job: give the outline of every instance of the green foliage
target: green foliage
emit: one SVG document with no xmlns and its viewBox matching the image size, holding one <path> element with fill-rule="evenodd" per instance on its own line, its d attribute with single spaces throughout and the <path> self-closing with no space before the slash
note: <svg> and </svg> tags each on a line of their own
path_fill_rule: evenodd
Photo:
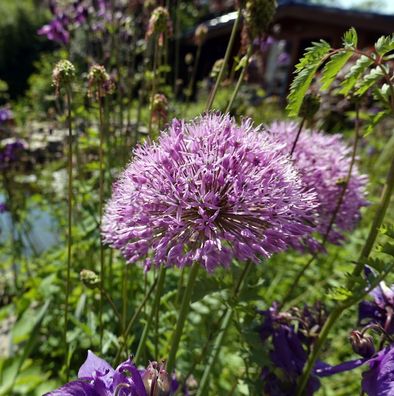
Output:
<svg viewBox="0 0 394 396">
<path fill-rule="evenodd" d="M 322 84 L 321 89 L 324 90 L 328 89 L 332 83 L 335 79 L 338 73 L 352 56 L 354 54 L 350 51 L 343 50 L 338 52 L 332 56 L 330 60 L 326 63 L 322 72 L 322 78 L 321 80 Z"/>
<path fill-rule="evenodd" d="M 295 71 L 296 75 L 291 85 L 288 100 L 287 110 L 290 116 L 297 116 L 301 107 L 303 99 L 319 67 L 322 63 L 325 57 L 329 52 L 331 48 L 329 44 L 326 41 L 322 40 L 319 42 L 313 43 L 312 47 L 307 48 L 303 57 L 297 65 Z"/>
<path fill-rule="evenodd" d="M 379 38 L 375 45 L 376 52 L 381 56 L 385 55 L 389 52 L 394 51 L 394 34 L 390 35 L 392 36 L 383 36 Z"/>
</svg>

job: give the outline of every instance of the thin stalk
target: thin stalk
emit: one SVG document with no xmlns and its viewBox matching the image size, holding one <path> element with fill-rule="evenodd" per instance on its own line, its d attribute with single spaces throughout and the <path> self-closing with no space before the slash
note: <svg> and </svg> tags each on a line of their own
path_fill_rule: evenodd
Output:
<svg viewBox="0 0 394 396">
<path fill-rule="evenodd" d="M 127 337 L 132 328 L 134 324 L 138 318 L 143 308 L 146 304 L 156 286 L 157 282 L 158 279 L 156 278 L 148 291 L 145 295 L 143 300 L 133 315 L 128 324 L 124 332 L 123 338 L 124 342 L 123 343 L 119 349 L 116 356 L 115 361 L 119 361 L 118 360 L 126 346 L 127 346 Z"/>
<path fill-rule="evenodd" d="M 180 21 L 179 8 L 180 0 L 176 0 L 175 11 L 175 58 L 174 75 L 173 88 L 173 92 L 176 93 L 177 81 L 179 73 L 180 43 Z"/>
<path fill-rule="evenodd" d="M 191 268 L 189 275 L 188 280 L 185 291 L 184 291 L 181 305 L 177 323 L 172 339 L 171 347 L 168 359 L 167 368 L 167 372 L 172 373 L 175 368 L 176 356 L 183 330 L 186 318 L 189 311 L 191 298 L 198 272 L 200 263 L 196 261 Z"/>
<path fill-rule="evenodd" d="M 360 130 L 359 109 L 357 106 L 356 113 L 355 130 L 355 134 L 352 149 L 351 159 L 347 174 L 338 198 L 337 203 L 330 220 L 329 224 L 325 233 L 323 237 L 321 245 L 323 249 L 324 248 L 328 240 L 329 235 L 333 227 L 346 194 L 347 189 L 350 181 L 353 169 L 356 159 L 357 150 L 360 136 Z M 315 252 L 310 259 L 301 269 L 292 283 L 287 292 L 282 302 L 282 306 L 289 301 L 293 291 L 295 290 L 301 278 L 310 266 L 318 256 L 320 252 Z M 297 136 L 293 144 L 292 149 L 290 156 L 293 154 L 295 148 L 304 123 L 305 118 L 303 118 L 298 131 Z"/>
<path fill-rule="evenodd" d="M 114 312 L 115 316 L 116 316 L 119 323 L 121 324 L 122 319 L 118 309 L 117 308 L 108 292 L 104 289 L 102 291 L 103 296 L 104 296 L 107 300 Z"/>
<path fill-rule="evenodd" d="M 188 88 L 186 105 L 186 109 L 188 109 L 190 104 L 190 100 L 192 95 L 193 89 L 195 82 L 198 68 L 199 62 L 201 55 L 202 46 L 200 43 L 197 48 L 196 55 L 191 76 Z"/>
<path fill-rule="evenodd" d="M 236 20 L 235 20 L 225 54 L 224 60 L 221 68 L 215 83 L 215 85 L 209 97 L 206 109 L 207 113 L 211 109 L 216 95 L 224 74 L 224 72 L 228 64 L 233 47 L 237 31 L 238 31 L 241 19 L 241 9 L 239 9 Z"/>
<path fill-rule="evenodd" d="M 98 87 L 99 120 L 100 125 L 99 128 L 99 215 L 100 231 L 101 229 L 101 225 L 103 212 L 104 192 L 104 154 L 103 150 L 104 134 L 103 106 L 100 87 Z M 100 234 L 100 292 L 99 315 L 100 337 L 100 351 L 102 350 L 103 336 L 104 327 L 103 326 L 103 306 L 105 283 L 104 260 L 104 248 L 101 236 Z"/>
<path fill-rule="evenodd" d="M 392 195 L 394 184 L 394 155 L 393 157 L 387 177 L 385 185 L 383 189 L 380 201 L 374 217 L 370 231 L 359 258 L 357 265 L 354 270 L 351 278 L 360 275 L 365 263 L 365 258 L 367 258 L 371 252 L 377 236 L 378 230 L 383 221 Z M 298 391 L 296 396 L 302 396 L 312 370 L 318 357 L 322 347 L 332 327 L 343 312 L 350 306 L 357 302 L 352 300 L 351 302 L 345 302 L 332 311 L 323 327 L 321 332 L 318 337 L 312 351 L 304 368 L 304 370 L 299 382 Z"/>
<path fill-rule="evenodd" d="M 72 162 L 73 158 L 72 131 L 71 108 L 71 88 L 67 87 L 66 93 L 67 111 L 68 135 L 68 222 L 67 245 L 67 261 L 66 284 L 65 309 L 64 326 L 64 338 L 66 370 L 66 379 L 69 380 L 69 360 L 68 358 L 69 348 L 67 340 L 68 316 L 69 306 L 69 297 L 71 290 L 71 286 L 72 244 L 72 224 L 73 194 L 72 187 L 73 189 L 73 166 Z"/>
<path fill-rule="evenodd" d="M 166 271 L 166 267 L 162 266 L 161 265 L 158 277 L 157 286 L 156 292 L 152 308 L 148 317 L 147 318 L 139 344 L 137 350 L 134 361 L 137 363 L 143 352 L 145 347 L 146 341 L 151 323 L 155 312 L 156 308 L 159 309 L 161 297 L 163 289 Z"/>
<path fill-rule="evenodd" d="M 297 133 L 296 137 L 293 143 L 292 147 L 290 151 L 290 158 L 293 154 L 295 149 L 301 133 L 306 120 L 305 116 L 301 121 Z"/>
<path fill-rule="evenodd" d="M 222 324 L 220 327 L 219 333 L 215 341 L 203 373 L 196 396 L 203 396 L 207 394 L 207 389 L 209 385 L 209 379 L 211 372 L 219 353 L 225 336 L 231 322 L 234 310 L 231 306 L 225 310 L 224 317 Z M 244 270 L 243 270 L 231 297 L 235 298 L 237 297 L 252 266 L 252 263 L 249 261 L 245 266 Z"/>
<path fill-rule="evenodd" d="M 159 53 L 158 49 L 159 45 L 158 43 L 159 39 L 158 37 L 154 37 L 154 50 L 153 75 L 152 88 L 150 100 L 150 111 L 149 120 L 148 131 L 148 135 L 150 138 L 152 133 L 153 111 L 154 97 L 156 92 L 157 74 L 159 56 L 158 52 Z"/>
<path fill-rule="evenodd" d="M 231 98 L 228 104 L 225 112 L 227 113 L 230 111 L 235 99 L 237 96 L 245 75 L 249 62 L 251 56 L 253 51 L 253 46 L 249 45 L 246 56 L 245 65 L 243 66 L 236 85 Z"/>
</svg>

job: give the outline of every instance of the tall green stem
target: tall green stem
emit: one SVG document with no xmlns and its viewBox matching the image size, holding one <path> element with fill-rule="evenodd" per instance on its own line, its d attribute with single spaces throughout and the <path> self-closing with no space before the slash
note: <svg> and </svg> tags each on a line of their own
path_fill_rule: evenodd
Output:
<svg viewBox="0 0 394 396">
<path fill-rule="evenodd" d="M 380 227 L 383 221 L 390 201 L 394 186 L 394 155 L 393 157 L 387 177 L 385 185 L 383 189 L 380 201 L 374 217 L 370 231 L 359 258 L 358 263 L 353 272 L 353 277 L 361 274 L 365 263 L 365 258 L 367 258 L 371 252 L 377 236 L 379 227 Z M 335 309 L 331 313 L 321 331 L 305 366 L 304 371 L 300 379 L 298 389 L 296 396 L 302 396 L 315 363 L 322 347 L 332 327 L 336 321 L 346 309 L 354 303 L 352 300 L 351 303 L 347 302 L 341 304 Z"/>
<path fill-rule="evenodd" d="M 183 330 L 186 318 L 189 311 L 191 298 L 194 287 L 195 282 L 200 264 L 199 262 L 195 262 L 191 268 L 189 275 L 188 280 L 185 291 L 184 291 L 181 305 L 177 323 L 173 336 L 167 366 L 167 372 L 172 373 L 175 367 L 176 356 Z"/>
<path fill-rule="evenodd" d="M 209 378 L 219 353 L 226 333 L 231 321 L 234 312 L 233 308 L 227 308 L 225 312 L 223 321 L 220 327 L 219 333 L 216 338 L 213 347 L 209 356 L 207 364 L 205 367 L 203 375 L 201 380 L 199 386 L 196 396 L 203 396 L 209 393 L 206 392 L 209 384 Z M 239 293 L 250 270 L 253 263 L 248 262 L 245 266 L 237 283 L 233 292 L 232 297 L 234 298 L 238 297 Z"/>
<path fill-rule="evenodd" d="M 209 97 L 208 102 L 206 107 L 206 111 L 210 110 L 212 106 L 217 92 L 223 77 L 226 68 L 229 61 L 230 57 L 233 47 L 237 31 L 238 31 L 241 19 L 241 8 L 238 11 L 237 17 L 234 23 L 229 41 L 226 51 L 223 63 L 217 78 L 214 88 Z"/>
<path fill-rule="evenodd" d="M 104 155 L 103 151 L 104 133 L 103 105 L 102 100 L 100 86 L 98 89 L 99 117 L 99 124 L 100 122 L 99 131 L 99 226 L 100 224 L 99 230 L 101 230 L 101 225 L 103 212 L 104 190 Z M 100 337 L 100 351 L 102 350 L 103 336 L 104 327 L 103 324 L 103 307 L 105 283 L 104 260 L 104 248 L 101 236 L 100 237 L 100 294 L 99 315 Z"/>
<path fill-rule="evenodd" d="M 230 111 L 235 99 L 237 96 L 245 75 L 249 62 L 251 56 L 253 51 L 253 46 L 249 45 L 246 56 L 245 60 L 245 64 L 243 66 L 236 85 L 231 98 L 229 102 L 225 112 L 227 113 Z"/>
<path fill-rule="evenodd" d="M 161 297 L 163 289 L 166 271 L 165 267 L 161 266 L 158 277 L 157 286 L 156 292 L 152 308 L 145 324 L 143 331 L 137 350 L 134 361 L 137 363 L 143 352 L 145 347 L 146 341 L 148 334 L 156 309 L 159 309 Z"/>
<path fill-rule="evenodd" d="M 155 36 L 154 39 L 155 40 L 154 45 L 154 50 L 153 75 L 152 88 L 150 100 L 150 113 L 149 117 L 148 136 L 152 137 L 151 136 L 152 131 L 153 113 L 154 97 L 156 92 L 157 76 L 157 72 L 159 60 L 159 38 Z"/>
<path fill-rule="evenodd" d="M 69 304 L 69 296 L 71 291 L 71 287 L 72 243 L 72 212 L 73 204 L 72 200 L 73 194 L 72 187 L 73 189 L 73 166 L 72 162 L 73 158 L 72 146 L 72 131 L 71 108 L 71 87 L 67 87 L 66 93 L 67 111 L 68 135 L 68 223 L 67 246 L 67 262 L 66 285 L 65 307 L 64 326 L 64 340 L 66 364 L 66 376 L 68 381 L 69 373 L 69 362 L 68 355 L 69 351 L 67 339 L 68 320 Z"/>
</svg>

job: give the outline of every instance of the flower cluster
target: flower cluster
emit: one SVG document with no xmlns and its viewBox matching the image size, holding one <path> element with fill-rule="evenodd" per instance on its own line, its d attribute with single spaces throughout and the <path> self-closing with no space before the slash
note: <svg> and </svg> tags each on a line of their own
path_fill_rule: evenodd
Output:
<svg viewBox="0 0 394 396">
<path fill-rule="evenodd" d="M 198 260 L 209 272 L 219 266 L 228 267 L 233 258 L 258 262 L 260 257 L 267 257 L 288 247 L 291 240 L 296 240 L 312 231 L 310 224 L 313 219 L 315 206 L 315 194 L 305 189 L 290 160 L 282 154 L 282 146 L 272 142 L 256 129 L 248 119 L 239 126 L 228 116 L 209 114 L 188 123 L 175 120 L 156 143 L 145 144 L 135 150 L 133 160 L 114 185 L 112 198 L 107 205 L 103 221 L 102 233 L 105 241 L 113 247 L 120 249 L 129 263 L 148 257 L 144 265 L 187 266 Z"/>
<path fill-rule="evenodd" d="M 149 22 L 147 32 L 146 34 L 148 38 L 154 35 L 154 34 L 159 35 L 161 45 L 163 40 L 162 35 L 166 33 L 167 34 L 172 34 L 172 29 L 171 20 L 167 9 L 161 6 L 155 8 L 152 13 Z"/>
<path fill-rule="evenodd" d="M 247 0 L 245 5 L 244 12 L 245 25 L 248 35 L 251 40 L 261 36 L 268 31 L 268 28 L 272 21 L 276 12 L 277 4 L 276 0 Z"/>
<path fill-rule="evenodd" d="M 92 65 L 89 70 L 88 77 L 88 97 L 94 97 L 97 99 L 104 97 L 113 93 L 114 89 L 114 83 L 113 81 L 105 69 L 105 67 L 100 65 Z"/>
<path fill-rule="evenodd" d="M 298 380 L 302 372 L 308 357 L 308 352 L 325 321 L 326 316 L 324 310 L 320 304 L 310 308 L 306 307 L 302 310 L 293 309 L 288 312 L 279 312 L 276 304 L 267 310 L 260 312 L 264 316 L 264 321 L 260 329 L 260 335 L 263 342 L 270 340 L 273 347 L 270 351 L 271 366 L 263 367 L 262 376 L 264 391 L 267 395 L 278 396 L 292 396 Z M 318 362 L 309 381 L 305 392 L 305 396 L 310 396 L 320 388 L 320 382 L 316 375 L 315 371 L 325 364 Z"/>
<path fill-rule="evenodd" d="M 319 204 L 317 208 L 316 225 L 315 231 L 325 236 L 329 229 L 330 224 L 343 188 L 343 183 L 347 176 L 351 160 L 350 155 L 350 149 L 345 143 L 340 135 L 328 135 L 315 131 L 306 130 L 301 133 L 292 157 L 295 166 L 300 173 L 306 187 L 316 191 Z M 345 195 L 330 231 L 326 238 L 330 243 L 340 243 L 344 238 L 343 233 L 352 230 L 361 218 L 360 209 L 367 204 L 365 197 L 365 189 L 367 178 L 359 173 L 356 165 L 354 165 Z M 274 122 L 269 128 L 272 137 L 284 145 L 284 153 L 290 153 L 298 131 L 298 124 L 291 122 Z M 302 241 L 300 239 L 294 247 L 302 249 L 304 244 L 314 251 L 319 245 L 311 238 Z"/>
<path fill-rule="evenodd" d="M 130 358 L 114 369 L 104 360 L 100 358 L 90 351 L 88 351 L 88 355 L 86 360 L 80 368 L 78 372 L 78 379 L 70 382 L 53 391 L 50 392 L 43 396 L 79 396 L 83 395 L 90 396 L 150 396 L 155 395 L 168 396 L 178 394 L 189 394 L 183 389 L 179 389 L 179 384 L 176 379 L 168 374 L 165 367 L 165 363 L 150 362 L 147 368 L 143 370 L 138 370 Z"/>
<path fill-rule="evenodd" d="M 152 106 L 152 116 L 154 121 L 159 123 L 163 122 L 167 122 L 168 116 L 168 101 L 165 95 L 160 93 L 158 93 L 154 95 Z"/>
<path fill-rule="evenodd" d="M 61 89 L 69 86 L 75 77 L 75 67 L 70 61 L 66 60 L 60 60 L 55 66 L 53 70 L 52 77 L 53 84 L 56 90 L 56 94 L 59 95 Z"/>
</svg>

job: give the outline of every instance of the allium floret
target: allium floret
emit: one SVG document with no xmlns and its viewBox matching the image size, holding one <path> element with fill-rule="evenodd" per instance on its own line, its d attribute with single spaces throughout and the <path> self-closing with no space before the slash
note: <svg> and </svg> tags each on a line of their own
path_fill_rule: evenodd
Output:
<svg viewBox="0 0 394 396">
<path fill-rule="evenodd" d="M 228 267 L 233 258 L 258 262 L 261 257 L 267 257 L 288 247 L 288 241 L 304 236 L 312 230 L 311 223 L 315 206 L 315 194 L 306 190 L 288 158 L 281 153 L 283 147 L 265 137 L 248 119 L 239 126 L 227 115 L 208 114 L 189 122 L 174 120 L 166 132 L 154 143 L 146 143 L 135 150 L 133 159 L 114 186 L 112 197 L 106 208 L 102 231 L 104 240 L 113 247 L 120 249 L 129 264 L 146 257 L 145 266 L 152 264 L 183 267 L 199 261 L 209 272 L 219 266 Z"/>
<path fill-rule="evenodd" d="M 339 198 L 343 189 L 343 183 L 346 179 L 351 161 L 350 154 L 351 149 L 345 143 L 341 135 L 327 135 L 318 131 L 302 130 L 292 157 L 295 166 L 300 173 L 306 187 L 316 191 L 319 204 L 317 208 L 316 227 L 315 231 L 323 236 L 327 233 L 333 215 L 336 209 Z M 342 242 L 344 238 L 343 233 L 354 229 L 361 217 L 360 208 L 367 205 L 365 197 L 366 176 L 360 174 L 356 165 L 354 164 L 351 177 L 347 187 L 346 192 L 332 227 L 327 238 L 329 242 L 337 244 Z M 284 145 L 284 152 L 290 153 L 298 131 L 298 125 L 293 122 L 274 122 L 269 128 L 272 136 Z M 316 241 L 310 238 L 303 241 L 313 250 L 318 248 Z M 304 244 L 300 241 L 294 247 L 302 249 Z"/>
</svg>

